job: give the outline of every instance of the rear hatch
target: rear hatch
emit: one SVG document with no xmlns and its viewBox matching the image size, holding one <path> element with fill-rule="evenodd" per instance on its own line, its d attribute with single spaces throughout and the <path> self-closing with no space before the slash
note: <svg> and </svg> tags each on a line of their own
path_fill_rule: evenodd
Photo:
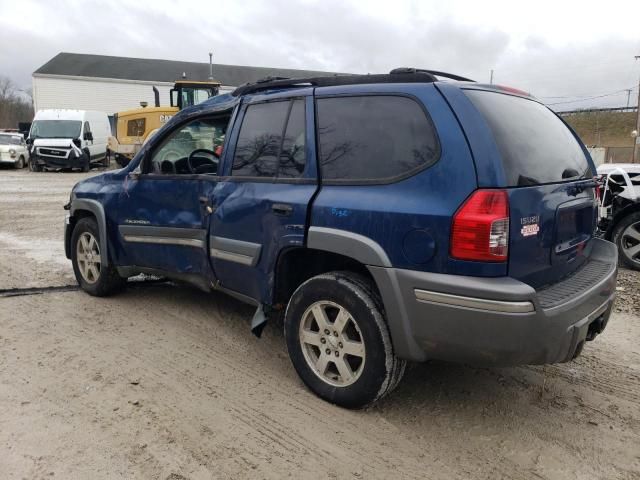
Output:
<svg viewBox="0 0 640 480">
<path fill-rule="evenodd" d="M 582 266 L 590 257 L 592 237 L 595 231 L 597 206 L 595 199 L 592 165 L 582 144 L 564 122 L 545 106 L 530 98 L 489 90 L 466 89 L 465 94 L 485 119 L 493 135 L 501 157 L 503 176 L 496 187 L 507 189 L 509 200 L 509 236 L 508 275 L 537 288 L 557 282 Z"/>
</svg>

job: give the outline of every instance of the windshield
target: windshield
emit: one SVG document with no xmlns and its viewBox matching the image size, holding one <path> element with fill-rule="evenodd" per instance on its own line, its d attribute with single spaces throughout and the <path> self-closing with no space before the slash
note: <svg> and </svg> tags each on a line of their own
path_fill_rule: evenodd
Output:
<svg viewBox="0 0 640 480">
<path fill-rule="evenodd" d="M 520 97 L 500 93 L 477 90 L 466 90 L 465 92 L 477 109 L 482 113 L 490 127 L 501 155 L 508 186 L 523 186 L 568 181 L 593 175 L 582 147 L 571 131 L 553 112 L 538 102 Z"/>
<path fill-rule="evenodd" d="M 10 135 L 4 135 L 0 134 L 0 144 L 5 145 L 20 145 L 21 143 L 21 138 L 20 136 Z"/>
<path fill-rule="evenodd" d="M 38 138 L 79 138 L 82 124 L 82 121 L 68 120 L 38 120 L 33 123 L 30 133 L 30 137 L 33 139 Z"/>
</svg>

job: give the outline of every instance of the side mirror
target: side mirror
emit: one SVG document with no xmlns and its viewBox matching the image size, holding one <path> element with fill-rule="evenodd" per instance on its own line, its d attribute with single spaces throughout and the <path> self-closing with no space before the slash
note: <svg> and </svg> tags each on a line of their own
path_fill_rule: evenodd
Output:
<svg viewBox="0 0 640 480">
<path fill-rule="evenodd" d="M 137 166 L 137 167 L 128 174 L 129 179 L 134 180 L 138 180 L 142 172 L 140 165 Z"/>
<path fill-rule="evenodd" d="M 33 139 L 29 137 L 26 140 L 26 144 L 30 146 L 33 144 Z"/>
<path fill-rule="evenodd" d="M 89 141 L 93 141 L 93 136 L 91 131 L 87 131 L 85 132 L 84 133 L 84 137 L 83 135 L 84 140 Z"/>
</svg>

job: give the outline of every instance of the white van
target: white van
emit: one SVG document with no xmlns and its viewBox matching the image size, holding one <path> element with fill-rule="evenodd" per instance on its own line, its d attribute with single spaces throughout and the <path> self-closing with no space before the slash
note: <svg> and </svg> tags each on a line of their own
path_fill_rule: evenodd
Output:
<svg viewBox="0 0 640 480">
<path fill-rule="evenodd" d="M 78 168 L 88 172 L 92 165 L 108 166 L 109 160 L 107 149 L 107 142 L 112 133 L 107 113 L 95 111 L 51 109 L 38 111 L 33 120 L 27 141 L 29 145 L 31 155 L 30 168 L 34 171 L 40 171 L 45 168 L 54 169 L 69 169 Z"/>
</svg>

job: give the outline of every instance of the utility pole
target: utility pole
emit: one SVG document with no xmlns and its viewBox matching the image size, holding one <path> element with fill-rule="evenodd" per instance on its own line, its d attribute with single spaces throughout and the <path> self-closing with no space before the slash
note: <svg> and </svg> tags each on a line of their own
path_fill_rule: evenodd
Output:
<svg viewBox="0 0 640 480">
<path fill-rule="evenodd" d="M 630 101 L 630 96 L 632 89 L 628 89 L 626 90 L 627 92 L 627 103 L 626 107 L 628 110 Z"/>
<path fill-rule="evenodd" d="M 491 69 L 490 74 L 490 84 L 493 84 L 493 81 L 494 71 L 495 70 Z"/>
<path fill-rule="evenodd" d="M 639 149 L 639 145 L 638 143 L 640 140 L 640 136 L 636 136 L 634 139 L 634 144 L 632 161 L 633 163 L 640 162 L 637 153 Z M 639 77 L 638 88 L 638 104 L 636 124 L 636 131 L 640 133 L 640 79 Z M 634 57 L 636 61 L 640 59 L 640 55 Z"/>
</svg>

